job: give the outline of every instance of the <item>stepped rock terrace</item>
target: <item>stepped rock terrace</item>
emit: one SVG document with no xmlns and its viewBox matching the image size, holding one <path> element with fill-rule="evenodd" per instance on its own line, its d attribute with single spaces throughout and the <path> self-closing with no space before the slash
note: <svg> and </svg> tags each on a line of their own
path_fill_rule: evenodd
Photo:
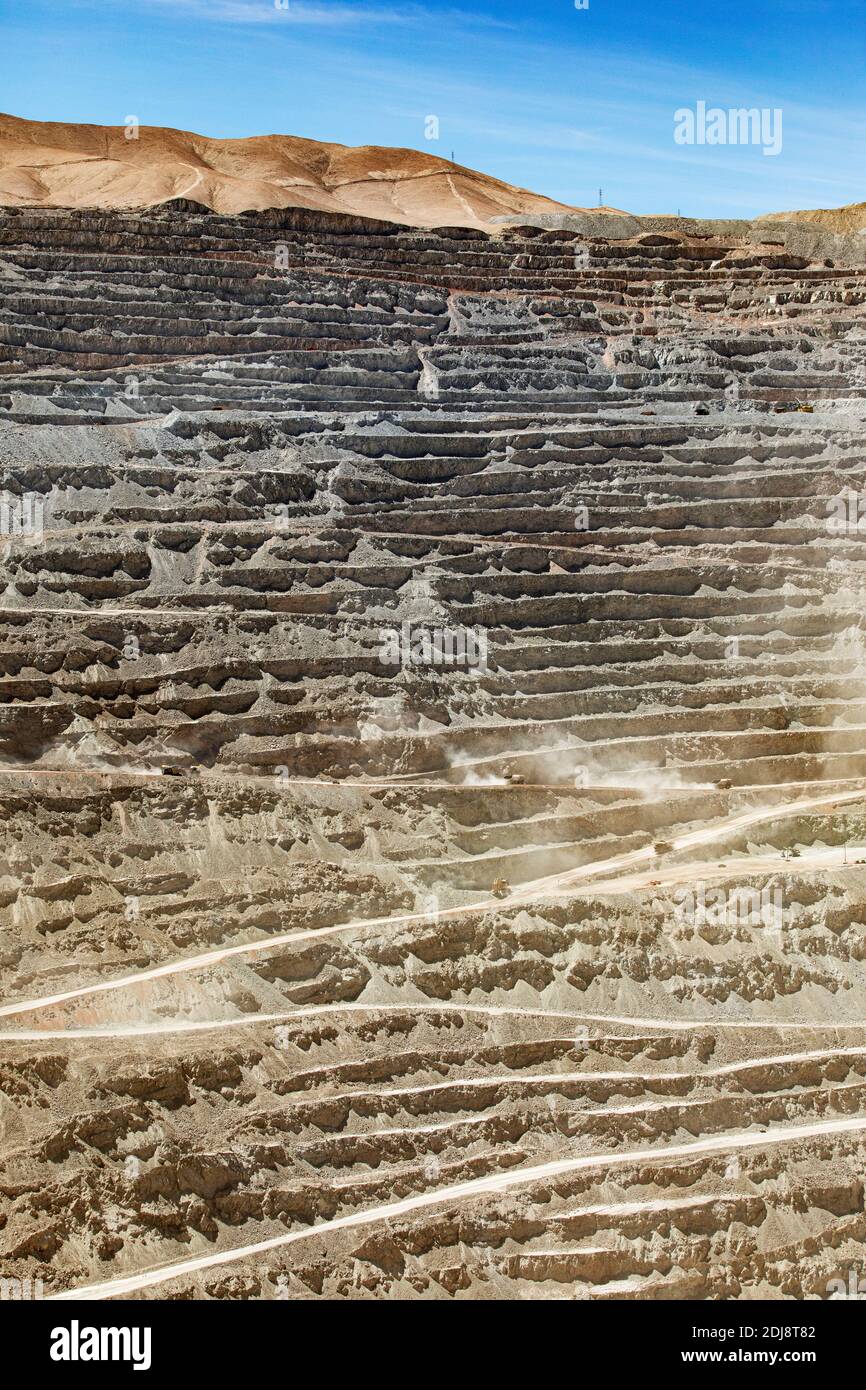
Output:
<svg viewBox="0 0 866 1390">
<path fill-rule="evenodd" d="M 0 972 L 0 1273 L 43 1281 L 48 1296 L 266 1298 L 822 1298 L 863 1249 L 866 1141 L 866 550 L 866 270 L 730 234 L 646 231 L 614 241 L 561 227 L 411 229 L 369 219 L 287 210 L 223 216 L 181 199 L 143 212 L 0 209 L 0 490 L 5 502 L 0 603 Z M 471 661 L 388 659 L 383 633 L 482 634 Z M 779 920 L 740 910 L 742 900 L 779 904 Z"/>
</svg>

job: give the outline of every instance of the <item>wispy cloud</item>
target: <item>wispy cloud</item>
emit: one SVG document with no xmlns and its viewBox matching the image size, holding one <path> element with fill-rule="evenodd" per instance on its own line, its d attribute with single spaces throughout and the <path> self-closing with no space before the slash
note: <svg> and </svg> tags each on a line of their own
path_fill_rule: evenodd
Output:
<svg viewBox="0 0 866 1390">
<path fill-rule="evenodd" d="M 385 6 L 362 3 L 317 3 L 306 0 L 238 0 L 140 0 L 146 7 L 182 18 L 242 25 L 278 24 L 310 28 L 345 29 L 360 27 L 460 24 L 505 29 L 513 26 L 495 17 L 458 9 L 435 9 L 416 4 Z"/>
<path fill-rule="evenodd" d="M 599 146 L 603 143 L 596 135 L 573 126 L 540 121 L 536 122 L 493 121 L 468 117 L 458 114 L 448 114 L 448 135 L 467 135 L 508 145 L 568 153 Z M 421 126 L 427 114 L 418 107 L 404 107 L 390 106 L 383 109 L 385 114 L 415 121 Z"/>
</svg>

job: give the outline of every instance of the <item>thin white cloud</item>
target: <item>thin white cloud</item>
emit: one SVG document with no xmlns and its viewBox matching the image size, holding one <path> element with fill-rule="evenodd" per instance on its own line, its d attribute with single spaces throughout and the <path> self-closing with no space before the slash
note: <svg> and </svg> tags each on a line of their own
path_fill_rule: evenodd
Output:
<svg viewBox="0 0 866 1390">
<path fill-rule="evenodd" d="M 289 0 L 285 7 L 275 4 L 273 0 L 143 0 L 144 5 L 181 17 L 213 22 L 244 24 L 269 24 L 276 23 L 308 26 L 345 28 L 351 25 L 374 25 L 406 22 L 403 13 L 397 9 L 355 5 L 306 3 L 302 0 Z"/>
<path fill-rule="evenodd" d="M 309 28 L 346 29 L 361 27 L 459 24 L 504 29 L 512 26 L 493 17 L 456 9 L 436 10 L 417 4 L 386 6 L 358 3 L 329 3 L 325 0 L 289 0 L 284 4 L 271 0 L 138 0 L 152 9 L 164 11 L 168 15 L 210 22 L 244 25 L 279 24 Z"/>
</svg>

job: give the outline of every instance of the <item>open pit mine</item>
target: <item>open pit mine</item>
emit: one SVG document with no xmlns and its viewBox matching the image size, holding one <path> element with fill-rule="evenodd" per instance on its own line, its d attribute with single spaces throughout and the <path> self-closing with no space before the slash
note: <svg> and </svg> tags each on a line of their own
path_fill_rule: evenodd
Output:
<svg viewBox="0 0 866 1390">
<path fill-rule="evenodd" d="M 818 230 L 645 219 L 606 235 L 566 213 L 436 229 L 299 207 L 222 213 L 182 198 L 138 210 L 12 206 L 0 210 L 0 547 L 0 970 L 0 1274 L 60 1299 L 827 1299 L 861 1260 L 866 1229 L 866 567 L 866 260 Z"/>
</svg>

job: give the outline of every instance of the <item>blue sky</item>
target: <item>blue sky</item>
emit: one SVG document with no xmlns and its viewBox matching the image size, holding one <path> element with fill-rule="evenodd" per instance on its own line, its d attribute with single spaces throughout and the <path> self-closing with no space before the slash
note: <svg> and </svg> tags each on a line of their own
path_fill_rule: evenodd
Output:
<svg viewBox="0 0 866 1390">
<path fill-rule="evenodd" d="M 408 146 L 444 156 L 567 202 L 595 205 L 601 186 L 605 203 L 640 212 L 743 216 L 788 208 L 831 206 L 866 199 L 866 2 L 858 0 L 594 0 L 582 11 L 570 0 L 405 0 L 290 0 L 283 10 L 272 0 L 0 0 L 0 29 L 5 57 L 0 109 L 29 118 L 119 125 L 132 113 L 146 125 L 174 126 L 222 137 L 285 133 L 345 143 Z M 720 107 L 780 108 L 784 140 L 778 156 L 765 156 L 758 146 L 683 146 L 673 142 L 674 111 L 701 102 Z M 425 139 L 425 117 L 438 116 L 439 140 Z"/>
</svg>

